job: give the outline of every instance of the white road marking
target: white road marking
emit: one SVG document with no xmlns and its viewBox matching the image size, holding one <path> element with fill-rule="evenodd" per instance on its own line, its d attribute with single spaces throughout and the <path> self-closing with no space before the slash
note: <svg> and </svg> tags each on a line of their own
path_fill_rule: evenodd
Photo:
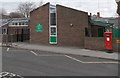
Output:
<svg viewBox="0 0 120 78">
<path fill-rule="evenodd" d="M 11 77 L 15 77 L 16 76 L 20 77 L 20 75 L 17 75 L 13 73 L 7 72 L 1 72 L 0 74 L 0 78 L 8 75 Z"/>
<path fill-rule="evenodd" d="M 9 72 L 2 72 L 1 71 L 0 76 L 5 76 L 9 74 Z"/>
<path fill-rule="evenodd" d="M 50 54 L 52 55 L 46 54 L 42 54 L 37 56 L 64 56 L 62 55 L 56 55 L 52 54 L 54 55 Z"/>
<path fill-rule="evenodd" d="M 118 62 L 85 62 L 83 63 L 90 64 L 118 64 Z"/>
<path fill-rule="evenodd" d="M 7 50 L 8 52 L 10 48 L 7 48 Z"/>
<path fill-rule="evenodd" d="M 38 54 L 33 51 L 29 51 L 36 56 L 62 56 L 64 55 L 54 54 Z"/>
<path fill-rule="evenodd" d="M 67 55 L 64 55 L 67 57 L 78 62 L 83 63 L 83 61 L 77 59 Z"/>
<path fill-rule="evenodd" d="M 114 64 L 112 63 L 117 64 L 119 63 L 117 62 L 84 62 L 80 60 L 67 55 L 64 55 L 67 57 L 78 62 L 88 64 Z"/>
<path fill-rule="evenodd" d="M 29 51 L 32 53 L 37 56 L 39 55 L 33 51 Z"/>
<path fill-rule="evenodd" d="M 117 64 L 119 63 L 117 62 L 84 62 L 80 60 L 75 58 L 68 55 L 63 55 L 66 57 L 76 61 L 81 63 L 88 64 L 114 64 L 112 63 Z M 33 51 L 29 51 L 36 56 L 64 56 L 62 55 L 55 55 L 53 54 L 54 55 L 50 54 L 52 55 L 47 54 L 43 54 L 39 55 Z"/>
</svg>

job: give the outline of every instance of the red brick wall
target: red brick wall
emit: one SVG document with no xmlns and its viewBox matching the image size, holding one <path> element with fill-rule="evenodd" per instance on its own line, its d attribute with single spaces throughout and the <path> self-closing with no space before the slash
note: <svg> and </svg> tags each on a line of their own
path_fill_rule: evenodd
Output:
<svg viewBox="0 0 120 78">
<path fill-rule="evenodd" d="M 29 27 L 8 27 L 8 33 L 9 35 L 22 34 L 22 29 L 29 29 Z M 16 31 L 16 32 L 15 33 L 15 31 Z"/>
<path fill-rule="evenodd" d="M 7 42 L 8 40 L 8 35 L 3 35 L 2 33 L 2 42 Z M 8 28 L 8 24 L 6 24 L 2 26 L 2 30 L 4 28 Z"/>
<path fill-rule="evenodd" d="M 30 27 L 30 41 L 31 43 L 44 44 L 48 44 L 49 42 L 49 4 L 45 4 L 47 5 L 44 5 L 34 10 L 30 13 L 30 25 L 29 23 Z M 41 32 L 36 32 L 35 28 L 37 24 L 39 24 L 43 25 L 43 31 Z"/>
<path fill-rule="evenodd" d="M 118 42 L 115 40 L 120 40 L 120 38 L 113 38 L 113 51 L 120 52 L 120 43 L 116 43 Z"/>
<path fill-rule="evenodd" d="M 74 46 L 80 47 L 84 47 L 84 43 L 85 31 L 85 27 L 88 27 L 88 14 L 85 12 L 80 11 L 69 8 L 63 6 L 57 5 L 57 19 L 58 35 L 58 45 Z M 73 24 L 73 26 L 69 25 L 72 24 Z"/>
<path fill-rule="evenodd" d="M 91 26 L 92 37 L 98 37 L 98 26 Z"/>
<path fill-rule="evenodd" d="M 29 27 L 20 27 L 22 26 L 18 27 L 9 27 L 8 24 L 4 24 L 6 25 L 2 26 L 2 28 L 7 28 L 9 30 L 7 32 L 9 33 L 6 35 L 3 34 L 2 41 L 4 42 L 8 42 L 6 41 L 11 42 L 16 42 L 17 40 L 17 34 L 21 35 L 21 37 L 19 37 L 19 41 L 20 40 L 22 39 L 22 35 L 24 35 L 24 33 L 22 33 L 22 29 L 29 29 Z M 29 36 L 29 34 L 28 32 L 26 36 L 30 37 Z M 29 40 L 28 37 L 27 40 Z M 16 30 L 16 34 L 15 32 Z"/>
<path fill-rule="evenodd" d="M 106 50 L 105 47 L 105 38 L 103 37 L 85 37 L 85 48 L 95 50 L 100 50 L 105 51 Z M 114 38 L 113 39 L 113 44 L 112 42 L 113 48 L 114 53 L 115 52 L 119 52 L 120 50 L 120 43 L 116 43 L 116 40 L 120 40 L 120 39 Z"/>
</svg>

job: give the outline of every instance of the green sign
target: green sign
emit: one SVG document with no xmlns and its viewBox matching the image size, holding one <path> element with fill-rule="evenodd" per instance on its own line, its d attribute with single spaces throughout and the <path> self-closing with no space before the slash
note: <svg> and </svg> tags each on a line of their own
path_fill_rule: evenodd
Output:
<svg viewBox="0 0 120 78">
<path fill-rule="evenodd" d="M 91 23 L 95 23 L 93 22 L 97 23 L 108 24 L 106 25 L 114 26 L 114 23 L 109 23 L 100 21 L 90 20 Z"/>
<path fill-rule="evenodd" d="M 43 30 L 43 26 L 41 24 L 37 24 L 39 25 L 36 25 L 36 32 L 42 32 Z"/>
</svg>

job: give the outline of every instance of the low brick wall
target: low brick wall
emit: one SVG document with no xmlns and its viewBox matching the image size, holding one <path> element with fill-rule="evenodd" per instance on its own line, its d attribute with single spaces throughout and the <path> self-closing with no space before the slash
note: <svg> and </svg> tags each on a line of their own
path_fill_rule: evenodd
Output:
<svg viewBox="0 0 120 78">
<path fill-rule="evenodd" d="M 118 42 L 115 40 L 120 40 L 120 38 L 113 38 L 113 51 L 120 52 L 120 43 L 116 43 Z"/>
<path fill-rule="evenodd" d="M 13 35 L 3 35 L 1 40 L 3 41 L 1 42 L 15 42 L 22 41 L 20 42 L 24 41 L 29 40 L 29 34 L 21 34 L 15 35 L 17 34 Z"/>
<path fill-rule="evenodd" d="M 86 49 L 98 50 L 105 51 L 106 50 L 105 47 L 105 38 L 103 37 L 85 37 L 85 44 L 84 45 Z M 116 40 L 120 40 L 120 37 L 119 39 L 117 38 L 113 38 L 113 44 L 112 42 L 113 46 L 113 51 L 115 52 L 119 52 L 120 50 L 120 43 L 116 43 Z"/>
<path fill-rule="evenodd" d="M 2 34 L 0 34 L 0 43 L 2 43 Z"/>
</svg>

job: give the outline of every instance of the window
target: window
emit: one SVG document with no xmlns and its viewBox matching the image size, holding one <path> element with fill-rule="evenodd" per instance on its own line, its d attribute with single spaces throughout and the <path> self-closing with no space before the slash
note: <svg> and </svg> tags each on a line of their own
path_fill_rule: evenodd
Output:
<svg viewBox="0 0 120 78">
<path fill-rule="evenodd" d="M 11 25 L 12 25 L 12 23 L 8 24 Z"/>
<path fill-rule="evenodd" d="M 7 28 L 3 28 L 2 34 L 7 34 Z"/>
<path fill-rule="evenodd" d="M 51 35 L 56 35 L 56 27 L 51 27 Z"/>
<path fill-rule="evenodd" d="M 21 25 L 21 22 L 19 22 L 19 25 Z"/>
<path fill-rule="evenodd" d="M 50 8 L 50 25 L 56 25 L 56 6 L 51 5 Z"/>
<path fill-rule="evenodd" d="M 50 44 L 57 44 L 57 32 L 56 19 L 56 6 L 50 6 L 50 15 L 49 13 L 50 17 L 49 15 L 50 19 L 49 18 L 50 22 L 50 26 L 49 24 L 50 27 L 49 30 L 50 28 L 49 33 L 49 40 Z"/>
<path fill-rule="evenodd" d="M 12 24 L 13 25 L 15 25 L 14 21 Z"/>
<path fill-rule="evenodd" d="M 28 22 L 25 22 L 25 25 L 28 25 Z"/>
<path fill-rule="evenodd" d="M 85 28 L 85 36 L 88 37 L 89 35 L 88 28 Z"/>
<path fill-rule="evenodd" d="M 15 25 L 18 25 L 18 23 L 15 23 Z"/>
<path fill-rule="evenodd" d="M 55 7 L 50 7 L 50 11 L 51 13 L 55 13 L 56 11 Z"/>
<path fill-rule="evenodd" d="M 104 28 L 103 27 L 99 27 L 98 30 L 98 37 L 104 37 Z"/>
<path fill-rule="evenodd" d="M 50 16 L 50 24 L 52 25 L 56 25 L 56 13 L 51 13 Z"/>
</svg>

